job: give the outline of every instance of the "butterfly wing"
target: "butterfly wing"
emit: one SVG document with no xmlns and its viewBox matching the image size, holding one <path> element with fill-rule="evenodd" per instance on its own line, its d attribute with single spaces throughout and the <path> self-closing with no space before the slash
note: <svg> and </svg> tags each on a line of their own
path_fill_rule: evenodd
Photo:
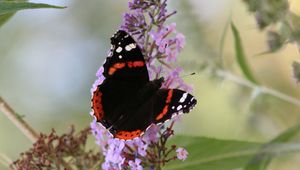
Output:
<svg viewBox="0 0 300 170">
<path fill-rule="evenodd" d="M 187 113 L 195 106 L 197 102 L 195 98 L 190 94 L 184 91 L 177 89 L 160 89 L 151 99 L 139 106 L 137 110 L 131 110 L 133 111 L 129 116 L 125 115 L 121 119 L 117 124 L 113 125 L 112 133 L 114 137 L 126 140 L 129 140 L 142 135 L 145 130 L 153 123 L 158 124 L 163 123 L 168 120 L 172 118 L 172 116 L 181 113 Z M 130 107 L 130 104 L 126 105 Z"/>
<path fill-rule="evenodd" d="M 155 97 L 156 97 L 154 110 L 153 117 L 153 122 L 157 124 L 162 123 L 172 118 L 172 116 L 177 115 L 181 113 L 188 113 L 195 106 L 197 102 L 195 98 L 190 94 L 187 92 L 177 89 L 160 89 L 157 93 Z"/>
<path fill-rule="evenodd" d="M 94 91 L 92 99 L 92 106 L 96 119 L 109 130 L 114 137 L 127 140 L 140 136 L 152 123 L 162 123 L 171 118 L 172 116 L 181 112 L 187 113 L 197 103 L 193 96 L 183 91 L 176 89 L 161 89 L 154 93 L 154 94 L 151 98 L 142 100 L 138 97 L 139 90 L 145 87 L 149 80 L 148 72 L 146 66 L 141 50 L 131 36 L 124 31 L 118 31 L 111 39 L 112 48 L 103 66 L 105 79 L 101 85 Z"/>
<path fill-rule="evenodd" d="M 97 121 L 103 124 L 107 128 L 111 127 L 114 123 L 121 115 L 121 113 L 117 111 L 126 101 L 131 101 L 138 91 L 138 89 L 142 88 L 145 84 L 149 82 L 149 78 L 147 69 L 143 55 L 139 47 L 131 36 L 124 31 L 120 30 L 115 33 L 111 39 L 111 43 L 112 47 L 108 56 L 103 66 L 104 69 L 103 74 L 105 78 L 104 82 L 94 91 L 92 98 L 92 107 Z"/>
<path fill-rule="evenodd" d="M 143 55 L 140 48 L 131 36 L 127 33 L 125 31 L 119 30 L 111 38 L 111 43 L 112 45 L 108 56 L 104 65 L 104 70 L 103 75 L 107 78 L 120 79 L 125 80 L 139 79 L 140 82 L 147 83 L 149 79 L 148 73 Z"/>
</svg>

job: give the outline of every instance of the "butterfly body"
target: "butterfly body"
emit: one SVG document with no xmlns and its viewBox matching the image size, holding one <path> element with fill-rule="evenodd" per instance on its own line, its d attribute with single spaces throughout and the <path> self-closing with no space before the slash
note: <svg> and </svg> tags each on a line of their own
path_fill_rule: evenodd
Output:
<svg viewBox="0 0 300 170">
<path fill-rule="evenodd" d="M 94 92 L 92 98 L 92 106 L 96 119 L 116 138 L 128 140 L 138 137 L 143 134 L 146 129 L 153 123 L 158 124 L 163 123 L 167 120 L 172 118 L 172 116 L 182 112 L 187 113 L 193 108 L 196 103 L 196 101 L 192 95 L 179 89 L 160 89 L 165 79 L 161 78 L 150 81 L 145 61 L 140 48 L 129 34 L 124 31 L 118 30 L 111 39 L 112 48 L 103 66 L 104 68 L 103 74 L 105 78 L 102 84 L 100 84 Z"/>
</svg>

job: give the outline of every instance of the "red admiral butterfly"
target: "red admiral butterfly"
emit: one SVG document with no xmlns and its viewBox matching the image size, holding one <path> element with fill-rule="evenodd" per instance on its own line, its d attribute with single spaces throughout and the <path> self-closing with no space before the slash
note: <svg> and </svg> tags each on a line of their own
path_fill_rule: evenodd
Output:
<svg viewBox="0 0 300 170">
<path fill-rule="evenodd" d="M 104 69 L 103 73 L 105 80 L 97 88 L 93 93 L 92 100 L 92 108 L 97 121 L 107 128 L 112 135 L 116 138 L 128 140 L 141 136 L 146 129 L 153 123 L 156 124 L 163 123 L 167 120 L 171 119 L 173 115 L 189 112 L 196 104 L 195 98 L 190 94 L 184 91 L 177 89 L 160 89 L 164 79 L 162 78 L 151 81 L 149 79 L 147 68 L 141 49 L 130 35 L 124 31 L 118 30 L 111 39 L 111 43 L 112 47 L 104 65 L 103 64 Z"/>
</svg>

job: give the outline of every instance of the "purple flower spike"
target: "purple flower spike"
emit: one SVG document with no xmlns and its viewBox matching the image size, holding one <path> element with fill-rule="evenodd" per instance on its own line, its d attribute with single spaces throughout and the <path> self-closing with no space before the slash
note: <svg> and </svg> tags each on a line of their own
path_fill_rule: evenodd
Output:
<svg viewBox="0 0 300 170">
<path fill-rule="evenodd" d="M 131 170 L 143 170 L 143 167 L 140 165 L 141 161 L 141 160 L 137 158 L 137 159 L 134 160 L 136 161 L 129 161 L 129 163 L 128 163 L 130 167 Z"/>
<path fill-rule="evenodd" d="M 189 92 L 193 89 L 185 83 L 180 76 L 183 71 L 182 67 L 175 67 L 178 56 L 185 44 L 185 36 L 176 30 L 176 23 L 166 24 L 166 20 L 171 16 L 176 13 L 176 11 L 169 13 L 167 9 L 167 0 L 131 0 L 128 4 L 130 12 L 124 14 L 122 23 L 120 29 L 125 31 L 131 35 L 141 49 L 146 62 L 150 79 L 157 79 L 164 77 L 162 88 L 178 88 Z M 153 124 L 145 131 L 143 136 L 132 139 L 134 140 L 125 141 L 113 138 L 106 128 L 94 120 L 91 124 L 92 132 L 96 139 L 96 142 L 100 147 L 104 157 L 104 162 L 102 162 L 102 169 L 107 170 L 120 170 L 125 169 L 142 170 L 144 165 L 146 169 L 154 169 L 162 166 L 174 159 L 174 153 L 179 160 L 185 160 L 188 154 L 186 150 L 180 147 L 176 151 L 176 146 L 170 147 L 166 144 L 170 136 L 174 135 L 173 125 L 181 118 L 177 116 L 172 119 L 171 124 L 157 125 Z M 104 68 L 101 66 L 96 75 L 98 78 L 93 85 L 91 90 L 92 96 L 97 87 L 106 79 L 103 75 Z M 91 115 L 95 115 L 92 111 Z"/>
<path fill-rule="evenodd" d="M 152 0 L 133 0 L 133 2 L 130 2 L 128 3 L 129 9 L 133 10 L 137 9 L 141 9 L 145 10 L 149 8 L 154 5 L 155 5 L 155 2 Z"/>
</svg>

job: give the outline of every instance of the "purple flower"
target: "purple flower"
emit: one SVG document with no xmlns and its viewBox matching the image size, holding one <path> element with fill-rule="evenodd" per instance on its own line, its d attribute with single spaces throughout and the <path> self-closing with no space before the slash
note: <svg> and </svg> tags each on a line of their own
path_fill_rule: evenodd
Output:
<svg viewBox="0 0 300 170">
<path fill-rule="evenodd" d="M 128 163 L 130 167 L 131 170 L 143 170 L 143 167 L 140 165 L 141 161 L 140 159 L 136 158 L 135 161 L 130 160 Z"/>
<path fill-rule="evenodd" d="M 135 144 L 137 148 L 138 152 L 139 155 L 143 157 L 145 157 L 147 154 L 146 149 L 147 151 L 148 144 L 141 139 L 142 138 L 139 138 L 135 139 Z"/>
<path fill-rule="evenodd" d="M 102 65 L 98 70 L 96 74 L 97 77 L 100 78 L 104 78 L 102 77 L 106 78 L 103 76 L 104 69 Z"/>
<path fill-rule="evenodd" d="M 133 0 L 133 1 L 128 3 L 129 9 L 133 10 L 136 9 L 141 9 L 145 10 L 149 8 L 153 5 L 155 4 L 153 0 Z"/>
<path fill-rule="evenodd" d="M 158 79 L 161 74 L 164 74 L 164 70 L 162 66 L 161 65 L 157 66 L 153 64 L 150 63 L 146 65 L 148 66 L 149 77 L 153 79 Z"/>
<path fill-rule="evenodd" d="M 169 40 L 165 39 L 162 39 L 158 45 L 158 50 L 160 53 L 164 53 L 169 47 Z"/>
<path fill-rule="evenodd" d="M 167 26 L 164 26 L 156 32 L 155 31 L 151 31 L 150 30 L 149 35 L 153 40 L 157 46 L 158 50 L 157 49 L 158 55 L 155 51 L 149 56 L 153 58 L 160 55 L 166 57 L 166 61 L 169 62 L 175 62 L 179 53 L 182 49 L 184 46 L 185 42 L 185 38 L 183 34 L 179 33 L 177 33 L 176 28 L 176 23 L 173 23 Z M 173 36 L 171 35 L 175 35 L 175 37 Z"/>
<path fill-rule="evenodd" d="M 167 76 L 165 78 L 165 82 L 164 82 L 162 87 L 165 88 L 179 88 L 188 92 L 191 92 L 193 88 L 185 83 L 179 75 L 183 72 L 183 69 L 180 67 L 176 67 L 178 68 L 175 68 L 169 72 Z"/>
<path fill-rule="evenodd" d="M 92 87 L 90 91 L 90 92 L 92 96 L 94 92 L 97 88 L 99 84 L 100 85 L 105 79 L 105 77 L 103 75 L 104 68 L 102 67 L 100 67 L 96 74 L 96 75 L 98 78 L 94 83 L 92 86 Z"/>
<path fill-rule="evenodd" d="M 179 160 L 183 160 L 183 161 L 187 158 L 188 154 L 188 153 L 185 149 L 181 148 L 179 148 L 175 151 L 177 152 L 177 157 Z"/>
<path fill-rule="evenodd" d="M 144 15 L 143 10 L 137 9 L 130 13 L 125 13 L 123 17 L 123 22 L 120 28 L 125 31 L 131 33 L 131 35 L 137 35 L 136 40 L 139 45 L 143 45 L 145 36 L 144 36 L 146 29 L 147 31 L 148 26 Z"/>
<path fill-rule="evenodd" d="M 175 62 L 177 59 L 178 51 L 177 50 L 173 50 L 169 48 L 165 50 L 167 51 L 166 52 L 167 58 L 165 59 L 169 62 Z"/>
<path fill-rule="evenodd" d="M 183 69 L 181 67 L 178 67 L 169 72 L 167 76 L 165 78 L 165 82 L 163 84 L 163 88 L 175 88 L 176 84 L 176 81 L 177 83 L 180 79 L 179 75 L 181 74 L 179 73 L 183 72 Z"/>
<path fill-rule="evenodd" d="M 96 139 L 96 143 L 100 146 L 101 146 L 102 151 L 106 151 L 107 141 L 108 136 L 107 132 L 108 133 L 106 129 L 100 124 L 96 121 L 96 117 L 92 122 L 90 126 L 91 128 L 91 130 Z"/>
<path fill-rule="evenodd" d="M 176 23 L 170 23 L 172 24 L 168 25 L 165 27 L 166 31 L 172 33 L 172 32 L 176 33 Z"/>
<path fill-rule="evenodd" d="M 169 35 L 176 32 L 176 25 L 177 24 L 173 23 L 169 25 L 161 28 L 161 29 L 158 30 L 158 32 L 153 31 L 153 30 L 148 33 L 155 42 L 158 47 L 166 45 L 164 44 L 169 44 L 170 40 L 168 37 L 168 35 Z"/>
<path fill-rule="evenodd" d="M 144 134 L 143 138 L 145 141 L 150 143 L 151 142 L 157 142 L 158 138 L 158 133 L 160 130 L 160 126 L 153 124 L 147 129 L 146 133 L 145 131 L 145 136 Z"/>
<path fill-rule="evenodd" d="M 185 36 L 181 33 L 177 33 L 176 38 L 176 47 L 178 50 L 179 51 L 184 47 L 185 43 Z"/>
<path fill-rule="evenodd" d="M 101 166 L 103 170 L 119 170 L 119 168 L 115 166 L 108 162 L 104 162 L 104 164 L 103 162 Z"/>
<path fill-rule="evenodd" d="M 117 139 L 109 139 L 108 142 L 108 149 L 106 153 L 104 153 L 106 157 L 106 161 L 107 161 L 117 164 L 121 163 L 121 165 L 124 161 L 124 158 L 122 158 L 121 153 L 125 145 L 124 141 Z"/>
</svg>

